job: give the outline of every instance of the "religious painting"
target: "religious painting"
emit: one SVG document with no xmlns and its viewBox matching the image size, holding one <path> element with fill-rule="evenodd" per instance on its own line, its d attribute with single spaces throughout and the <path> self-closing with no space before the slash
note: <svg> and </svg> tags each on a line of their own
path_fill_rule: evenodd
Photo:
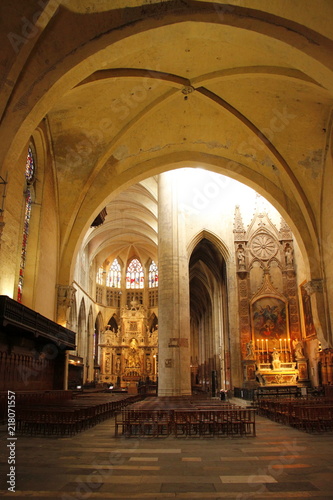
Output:
<svg viewBox="0 0 333 500">
<path fill-rule="evenodd" d="M 303 311 L 304 324 L 305 332 L 305 336 L 308 337 L 315 335 L 316 333 L 315 327 L 313 321 L 311 302 L 311 298 L 306 288 L 307 282 L 305 282 L 300 285 L 301 291 Z"/>
<path fill-rule="evenodd" d="M 283 337 L 286 338 L 288 331 L 287 316 L 286 303 L 282 300 L 276 297 L 267 296 L 260 298 L 252 304 L 252 321 L 254 337 L 257 340 L 278 340 Z"/>
</svg>

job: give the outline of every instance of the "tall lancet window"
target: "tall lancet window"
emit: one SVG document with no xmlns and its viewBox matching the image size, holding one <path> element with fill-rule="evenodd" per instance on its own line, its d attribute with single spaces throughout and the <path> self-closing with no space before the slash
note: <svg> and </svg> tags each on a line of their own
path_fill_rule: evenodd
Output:
<svg viewBox="0 0 333 500">
<path fill-rule="evenodd" d="M 19 277 L 18 284 L 17 301 L 20 302 L 22 301 L 25 267 L 26 265 L 27 247 L 28 239 L 31 215 L 32 200 L 35 180 L 36 166 L 33 152 L 31 146 L 29 146 L 26 160 L 25 175 L 26 187 L 24 195 L 25 195 L 25 201 L 23 234 L 21 250 Z"/>
<path fill-rule="evenodd" d="M 120 288 L 121 284 L 121 267 L 116 257 L 110 267 L 106 280 L 106 286 L 111 287 Z"/>
<path fill-rule="evenodd" d="M 103 274 L 104 270 L 103 266 L 100 266 L 96 274 L 96 283 L 100 285 L 103 285 Z"/>
<path fill-rule="evenodd" d="M 129 264 L 127 269 L 126 278 L 126 288 L 144 288 L 144 274 L 142 266 L 138 259 L 134 258 Z"/>
<path fill-rule="evenodd" d="M 153 260 L 149 268 L 149 288 L 158 287 L 158 268 L 155 262 Z"/>
</svg>

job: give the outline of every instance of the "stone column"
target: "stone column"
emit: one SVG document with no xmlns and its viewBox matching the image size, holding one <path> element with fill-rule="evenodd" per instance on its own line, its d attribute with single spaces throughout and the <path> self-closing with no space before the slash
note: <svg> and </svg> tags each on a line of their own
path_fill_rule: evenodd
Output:
<svg viewBox="0 0 333 500">
<path fill-rule="evenodd" d="M 178 198 L 177 171 L 171 171 L 159 175 L 159 197 L 158 201 L 159 219 L 158 231 L 159 269 L 159 296 L 158 300 L 159 320 L 159 363 L 158 396 L 178 396 L 191 394 L 190 355 L 190 323 L 188 258 L 186 249 L 185 226 L 184 216 L 179 209 Z"/>
</svg>

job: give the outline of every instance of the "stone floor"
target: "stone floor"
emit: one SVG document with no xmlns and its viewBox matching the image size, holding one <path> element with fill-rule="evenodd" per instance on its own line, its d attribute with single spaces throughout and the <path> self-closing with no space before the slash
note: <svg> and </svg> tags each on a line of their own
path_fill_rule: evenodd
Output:
<svg viewBox="0 0 333 500">
<path fill-rule="evenodd" d="M 69 500 L 92 499 L 231 499 L 236 500 L 259 499 L 333 499 L 333 433 L 310 435 L 258 416 L 257 421 L 257 437 L 231 438 L 177 438 L 171 437 L 149 438 L 115 438 L 113 419 L 104 422 L 82 433 L 70 438 L 46 438 L 18 436 L 15 445 L 15 473 L 16 493 L 8 491 L 7 476 L 9 469 L 7 460 L 10 455 L 6 429 L 0 433 L 0 448 L 1 498 L 14 498 L 22 500 L 28 498 Z"/>
</svg>

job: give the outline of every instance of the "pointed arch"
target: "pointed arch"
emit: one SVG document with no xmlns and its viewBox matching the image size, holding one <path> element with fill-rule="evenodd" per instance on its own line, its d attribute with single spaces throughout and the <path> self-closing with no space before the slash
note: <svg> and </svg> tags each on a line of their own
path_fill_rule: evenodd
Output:
<svg viewBox="0 0 333 500">
<path fill-rule="evenodd" d="M 126 289 L 133 288 L 137 289 L 144 288 L 144 270 L 142 265 L 140 261 L 137 257 L 133 257 L 129 262 L 127 267 L 126 276 Z"/>
<path fill-rule="evenodd" d="M 22 302 L 24 279 L 27 260 L 27 255 L 28 239 L 30 231 L 30 225 L 32 205 L 34 198 L 34 186 L 36 178 L 36 172 L 37 166 L 35 148 L 31 140 L 30 142 L 27 151 L 25 166 L 25 174 L 24 209 L 23 232 L 20 259 L 20 263 L 17 292 L 17 301 Z"/>
<path fill-rule="evenodd" d="M 153 312 L 149 318 L 148 321 L 148 326 L 149 330 L 151 333 L 158 328 L 158 318 L 154 312 Z"/>
<path fill-rule="evenodd" d="M 225 369 L 226 354 L 229 350 L 229 324 L 227 310 L 226 263 L 225 256 L 229 257 L 229 253 L 225 245 L 214 235 L 205 230 L 198 233 L 191 241 L 188 248 L 192 248 L 189 261 L 190 291 L 191 343 L 192 384 L 199 385 L 201 389 L 210 393 L 215 397 L 218 388 L 224 388 L 230 384 L 230 379 Z"/>
<path fill-rule="evenodd" d="M 221 240 L 217 235 L 210 231 L 204 230 L 198 232 L 187 245 L 187 250 L 189 257 L 190 257 L 194 249 L 198 244 L 201 240 L 205 239 L 213 243 L 220 252 L 226 262 L 230 260 L 230 253 L 227 247 Z"/>
<path fill-rule="evenodd" d="M 118 258 L 115 258 L 111 264 L 108 270 L 106 278 L 106 286 L 114 288 L 120 288 L 121 286 L 121 265 Z"/>
<path fill-rule="evenodd" d="M 83 298 L 82 299 L 80 305 L 78 320 L 78 325 L 77 346 L 77 355 L 83 357 L 85 356 L 84 341 L 86 337 L 86 327 L 87 323 L 86 318 L 86 311 L 85 302 Z"/>
<path fill-rule="evenodd" d="M 97 317 L 96 315 L 94 330 L 93 349 L 93 353 L 94 375 L 94 381 L 98 381 L 99 377 L 99 373 L 98 373 L 100 365 L 100 348 L 99 344 L 101 343 L 101 335 L 104 330 L 104 324 L 103 317 L 101 313 L 102 312 L 98 312 Z"/>
<path fill-rule="evenodd" d="M 151 288 L 157 288 L 158 286 L 158 267 L 154 260 L 152 260 L 149 266 L 148 271 L 148 287 Z"/>
<path fill-rule="evenodd" d="M 94 343 L 94 328 L 93 313 L 92 306 L 90 306 L 88 314 L 87 323 L 86 349 L 86 371 L 85 380 L 92 383 L 94 375 L 94 363 L 93 359 Z"/>
<path fill-rule="evenodd" d="M 118 322 L 117 318 L 115 314 L 113 314 L 113 316 L 109 319 L 108 324 L 108 325 L 112 331 L 117 332 L 118 328 Z"/>
</svg>

